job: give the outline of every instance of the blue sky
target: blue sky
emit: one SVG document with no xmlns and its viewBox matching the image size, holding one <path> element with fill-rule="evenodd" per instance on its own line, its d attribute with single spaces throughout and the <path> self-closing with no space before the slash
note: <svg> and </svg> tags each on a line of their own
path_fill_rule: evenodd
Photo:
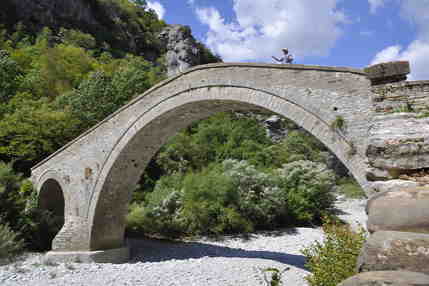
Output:
<svg viewBox="0 0 429 286">
<path fill-rule="evenodd" d="M 147 2 L 168 24 L 181 24 L 191 26 L 194 36 L 223 58 L 225 62 L 263 62 L 272 63 L 271 55 L 281 57 L 281 48 L 287 47 L 295 58 L 295 63 L 334 66 L 345 66 L 361 68 L 374 63 L 397 60 L 409 60 L 412 68 L 410 79 L 429 79 L 429 0 L 215 0 L 151 0 Z"/>
</svg>

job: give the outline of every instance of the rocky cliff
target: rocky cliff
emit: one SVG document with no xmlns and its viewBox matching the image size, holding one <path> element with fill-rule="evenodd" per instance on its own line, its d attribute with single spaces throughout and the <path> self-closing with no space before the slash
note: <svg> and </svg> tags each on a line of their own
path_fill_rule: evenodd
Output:
<svg viewBox="0 0 429 286">
<path fill-rule="evenodd" d="M 166 63 L 169 76 L 194 65 L 221 61 L 193 37 L 189 27 L 178 25 L 168 25 L 158 18 L 152 10 L 137 5 L 127 0 L 2 0 L 0 6 L 0 25 L 4 26 L 11 32 L 15 31 L 18 23 L 22 24 L 26 33 L 35 34 L 47 26 L 56 33 L 62 28 L 78 30 L 91 35 L 96 39 L 98 47 L 102 49 L 108 49 L 114 54 L 121 55 L 128 53 L 143 56 L 148 60 L 153 62 L 166 53 Z"/>
</svg>

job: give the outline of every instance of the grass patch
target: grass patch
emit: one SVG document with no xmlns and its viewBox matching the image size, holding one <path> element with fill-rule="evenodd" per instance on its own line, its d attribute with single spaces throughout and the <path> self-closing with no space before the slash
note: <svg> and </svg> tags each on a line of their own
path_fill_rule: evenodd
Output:
<svg viewBox="0 0 429 286">
<path fill-rule="evenodd" d="M 344 195 L 348 198 L 356 199 L 365 198 L 366 196 L 365 192 L 364 191 L 360 185 L 352 178 L 350 177 L 346 177 L 348 178 L 343 178 L 338 181 L 337 183 L 338 187 L 338 191 L 339 193 Z"/>
</svg>

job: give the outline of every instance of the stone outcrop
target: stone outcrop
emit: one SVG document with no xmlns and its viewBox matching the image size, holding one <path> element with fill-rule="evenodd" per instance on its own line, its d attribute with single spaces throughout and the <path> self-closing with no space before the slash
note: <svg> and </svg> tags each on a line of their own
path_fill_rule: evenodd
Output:
<svg viewBox="0 0 429 286">
<path fill-rule="evenodd" d="M 407 188 L 416 187 L 420 185 L 417 182 L 406 180 L 395 179 L 395 180 L 382 181 L 378 181 L 371 183 L 371 188 L 374 193 L 379 193 L 387 191 L 398 191 Z"/>
<path fill-rule="evenodd" d="M 376 271 L 374 272 L 369 272 L 361 273 L 349 278 L 338 285 L 339 286 L 387 286 L 385 285 L 394 286 L 425 286 L 429 285 L 429 276 L 424 274 L 420 273 L 405 271 Z"/>
<path fill-rule="evenodd" d="M 370 236 L 362 249 L 357 262 L 357 268 L 359 272 L 395 270 L 404 270 L 429 274 L 429 235 L 425 234 L 405 232 L 387 231 L 378 231 Z"/>
<path fill-rule="evenodd" d="M 378 116 L 374 118 L 372 127 L 369 133 L 369 142 L 366 154 L 372 167 L 387 171 L 391 177 L 396 178 L 410 170 L 425 168 L 429 167 L 429 118 L 417 119 L 414 115 L 406 113 L 394 113 L 390 115 Z"/>
<path fill-rule="evenodd" d="M 188 26 L 178 25 L 168 25 L 160 34 L 159 36 L 163 44 L 166 48 L 165 62 L 167 69 L 167 75 L 170 77 L 186 70 L 191 67 L 202 63 L 202 47 L 191 34 L 191 30 Z"/>
<path fill-rule="evenodd" d="M 389 190 L 375 195 L 368 200 L 366 209 L 368 216 L 367 227 L 370 232 L 382 230 L 407 231 L 408 232 L 429 233 L 429 187 L 416 187 L 414 188 L 410 188 L 398 190 Z"/>
</svg>

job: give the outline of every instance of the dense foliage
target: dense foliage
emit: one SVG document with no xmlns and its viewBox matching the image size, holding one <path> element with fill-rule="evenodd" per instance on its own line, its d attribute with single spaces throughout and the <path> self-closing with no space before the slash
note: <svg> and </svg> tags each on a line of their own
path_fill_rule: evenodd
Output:
<svg viewBox="0 0 429 286">
<path fill-rule="evenodd" d="M 362 229 L 355 233 L 348 225 L 342 225 L 337 222 L 327 221 L 322 225 L 326 236 L 323 242 L 316 242 L 301 252 L 306 256 L 308 261 L 306 265 L 312 274 L 306 277 L 307 280 L 311 286 L 333 286 L 337 285 L 344 280 L 356 274 L 356 267 L 357 259 L 366 237 L 365 231 Z"/>
<path fill-rule="evenodd" d="M 197 172 L 191 172 L 184 174 L 176 173 L 162 177 L 158 182 L 153 192 L 148 193 L 143 202 L 132 204 L 127 220 L 129 233 L 141 232 L 171 236 L 181 235 L 202 234 L 214 235 L 224 233 L 238 233 L 247 232 L 257 229 L 275 228 L 280 226 L 303 225 L 319 222 L 323 214 L 328 213 L 333 204 L 334 198 L 330 191 L 334 181 L 334 175 L 323 164 L 306 161 L 298 161 L 284 165 L 280 168 L 267 171 L 260 171 L 247 162 L 228 159 L 219 164 L 214 164 Z"/>
</svg>

